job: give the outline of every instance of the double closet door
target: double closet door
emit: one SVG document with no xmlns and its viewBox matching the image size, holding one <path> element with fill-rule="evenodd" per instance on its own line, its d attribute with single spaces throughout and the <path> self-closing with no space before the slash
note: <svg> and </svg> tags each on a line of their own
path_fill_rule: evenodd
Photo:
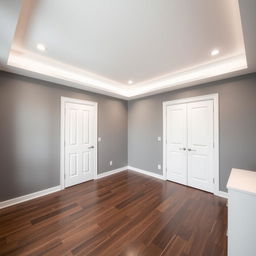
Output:
<svg viewBox="0 0 256 256">
<path fill-rule="evenodd" d="M 176 182 L 203 190 L 211 192 L 213 191 L 213 156 L 214 144 L 213 113 L 213 103 L 212 99 L 207 101 L 203 101 L 181 104 L 167 106 L 167 114 L 166 139 L 167 147 L 166 149 L 167 179 Z"/>
</svg>

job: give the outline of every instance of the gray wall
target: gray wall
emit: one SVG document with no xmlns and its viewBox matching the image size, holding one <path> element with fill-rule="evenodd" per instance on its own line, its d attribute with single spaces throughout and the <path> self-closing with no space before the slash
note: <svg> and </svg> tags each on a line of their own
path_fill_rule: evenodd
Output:
<svg viewBox="0 0 256 256">
<path fill-rule="evenodd" d="M 98 136 L 102 136 L 102 141 L 98 146 L 98 172 L 100 173 L 127 165 L 127 154 L 128 156 L 128 165 L 160 174 L 163 172 L 156 169 L 158 164 L 162 164 L 162 142 L 157 142 L 157 136 L 162 136 L 162 102 L 170 100 L 213 93 L 219 93 L 220 114 L 220 188 L 224 191 L 229 174 L 232 167 L 256 170 L 256 74 L 250 75 L 167 93 L 160 94 L 128 102 L 113 98 L 24 77 L 0 72 L 0 171 L 1 175 L 0 184 L 0 201 L 16 197 L 59 185 L 60 133 L 60 96 L 96 101 L 99 105 L 98 118 Z M 113 167 L 109 166 L 109 160 L 113 160 Z M 128 153 L 127 150 L 127 133 L 128 137 Z"/>
<path fill-rule="evenodd" d="M 110 170 L 122 167 L 127 165 L 127 102 L 122 100 L 83 91 L 11 74 L 0 72 L 0 166 L 1 170 L 0 187 L 0 201 L 16 197 L 52 187 L 60 184 L 60 97 L 62 96 L 94 101 L 98 102 L 98 136 L 102 137 L 102 142 L 98 144 L 98 172 L 101 173 Z M 109 160 L 113 160 L 113 166 L 109 166 Z"/>
<path fill-rule="evenodd" d="M 220 121 L 219 125 L 220 139 L 220 189 L 226 192 L 226 184 L 232 167 L 247 169 L 252 170 L 256 170 L 256 74 L 240 77 L 195 87 L 188 88 L 177 91 L 155 95 L 141 99 L 130 101 L 128 104 L 128 163 L 130 166 L 160 174 L 163 172 L 157 169 L 157 164 L 162 164 L 163 155 L 162 146 L 162 142 L 157 142 L 157 136 L 162 136 L 163 125 L 162 114 L 162 102 L 177 99 L 215 93 L 219 94 L 219 112 Z"/>
</svg>

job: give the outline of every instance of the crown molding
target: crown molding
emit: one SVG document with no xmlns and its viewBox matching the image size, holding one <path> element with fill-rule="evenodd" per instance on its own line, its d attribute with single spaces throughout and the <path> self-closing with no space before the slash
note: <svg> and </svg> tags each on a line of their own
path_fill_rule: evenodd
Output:
<svg viewBox="0 0 256 256">
<path fill-rule="evenodd" d="M 226 78 L 247 73 L 247 62 L 245 53 L 244 53 L 226 58 L 213 62 L 207 63 L 183 70 L 179 72 L 166 74 L 165 76 L 141 83 L 130 86 L 124 85 L 81 69 L 38 55 L 34 55 L 23 52 L 18 52 L 14 50 L 11 50 L 8 60 L 7 71 L 21 74 L 53 82 L 80 89 L 99 93 L 128 100 L 159 93 L 165 91 L 174 90 L 198 84 Z"/>
</svg>

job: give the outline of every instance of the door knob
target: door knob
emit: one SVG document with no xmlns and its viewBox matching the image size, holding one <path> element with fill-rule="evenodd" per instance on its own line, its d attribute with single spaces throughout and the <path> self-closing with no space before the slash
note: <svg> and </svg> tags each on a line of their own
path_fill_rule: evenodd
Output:
<svg viewBox="0 0 256 256">
<path fill-rule="evenodd" d="M 183 148 L 179 148 L 179 150 L 184 150 L 185 152 L 186 148 L 184 146 Z"/>
<path fill-rule="evenodd" d="M 197 151 L 190 148 L 188 148 L 188 151 Z"/>
<path fill-rule="evenodd" d="M 93 149 L 95 147 L 93 146 L 89 146 L 88 149 Z"/>
</svg>

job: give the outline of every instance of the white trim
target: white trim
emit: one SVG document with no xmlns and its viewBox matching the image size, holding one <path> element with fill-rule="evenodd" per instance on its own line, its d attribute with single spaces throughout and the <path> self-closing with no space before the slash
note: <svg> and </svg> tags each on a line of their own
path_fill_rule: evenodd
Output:
<svg viewBox="0 0 256 256">
<path fill-rule="evenodd" d="M 166 177 L 166 169 L 167 171 L 166 162 L 166 127 L 167 123 L 166 116 L 167 106 L 173 105 L 200 101 L 213 100 L 214 112 L 214 166 L 213 177 L 215 181 L 213 191 L 214 195 L 218 195 L 222 194 L 220 190 L 219 189 L 219 111 L 218 94 L 216 93 L 217 94 L 212 94 L 194 97 L 175 100 L 171 101 L 163 102 L 163 163 L 164 177 Z"/>
<path fill-rule="evenodd" d="M 149 176 L 162 180 L 166 180 L 165 176 L 153 173 L 149 171 L 147 171 L 137 168 L 129 166 L 126 167 L 126 168 L 131 171 L 133 171 Z M 222 197 L 228 199 L 228 194 L 227 192 L 219 191 L 218 192 L 213 194 L 216 196 Z"/>
<path fill-rule="evenodd" d="M 61 185 L 43 190 L 26 195 L 8 200 L 0 202 L 0 209 L 1 209 L 15 205 L 24 202 L 38 198 L 47 195 L 57 192 L 63 189 L 59 186 Z M 159 179 L 164 180 L 166 179 L 161 175 L 155 174 L 151 172 L 139 169 L 134 167 L 129 166 L 125 166 L 121 168 L 120 168 L 110 171 L 97 175 L 97 179 L 99 179 L 121 172 L 127 170 L 133 171 Z M 224 198 L 228 198 L 228 193 L 226 192 L 220 191 L 214 195 L 219 196 Z"/>
<path fill-rule="evenodd" d="M 128 169 L 128 166 L 125 166 L 123 167 L 109 171 L 99 174 L 97 174 L 97 179 L 100 179 L 114 174 L 124 171 Z"/>
<path fill-rule="evenodd" d="M 1 209 L 14 205 L 27 201 L 40 197 L 56 192 L 61 190 L 61 186 L 58 186 L 54 187 L 43 190 L 29 194 L 22 196 L 18 197 L 8 200 L 0 202 L 0 209 Z"/>
<path fill-rule="evenodd" d="M 127 169 L 133 171 L 146 175 L 162 180 L 166 180 L 166 178 L 162 175 L 156 174 L 152 172 L 144 170 L 130 166 L 126 167 L 129 168 Z"/>
<path fill-rule="evenodd" d="M 240 75 L 247 73 L 247 61 L 245 52 L 243 50 L 241 53 L 230 56 L 225 56 L 222 58 L 217 58 L 201 64 L 188 67 L 175 72 L 168 73 L 162 76 L 134 84 L 128 88 L 126 84 L 115 81 L 80 68 L 78 68 L 44 56 L 31 53 L 18 49 L 12 48 L 9 54 L 7 65 L 3 66 L 5 70 L 10 72 L 18 73 L 36 78 L 58 83 L 71 87 L 97 92 L 124 99 L 134 99 L 139 97 L 162 92 L 168 90 L 173 90 L 181 88 L 227 78 Z"/>
<path fill-rule="evenodd" d="M 178 104 L 188 103 L 201 101 L 212 100 L 217 100 L 218 98 L 218 93 L 214 93 L 216 94 L 211 94 L 199 96 L 191 97 L 187 98 L 183 98 L 175 100 L 167 101 L 163 102 L 164 107 L 165 106 L 168 106 Z"/>
<path fill-rule="evenodd" d="M 93 106 L 95 109 L 95 115 L 94 126 L 96 130 L 95 133 L 94 139 L 95 157 L 95 162 L 94 179 L 98 178 L 97 177 L 97 157 L 98 155 L 97 150 L 98 140 L 97 142 L 98 132 L 98 123 L 97 125 L 98 119 L 98 103 L 96 102 L 71 98 L 63 97 L 61 97 L 61 111 L 60 132 L 60 183 L 61 189 L 65 188 L 64 176 L 65 172 L 64 168 L 65 154 L 64 156 L 65 140 L 64 132 L 65 126 L 65 104 L 68 103 L 73 103 L 89 105 Z"/>
<path fill-rule="evenodd" d="M 219 191 L 216 193 L 214 193 L 214 195 L 228 199 L 228 193 L 227 192 Z"/>
</svg>

